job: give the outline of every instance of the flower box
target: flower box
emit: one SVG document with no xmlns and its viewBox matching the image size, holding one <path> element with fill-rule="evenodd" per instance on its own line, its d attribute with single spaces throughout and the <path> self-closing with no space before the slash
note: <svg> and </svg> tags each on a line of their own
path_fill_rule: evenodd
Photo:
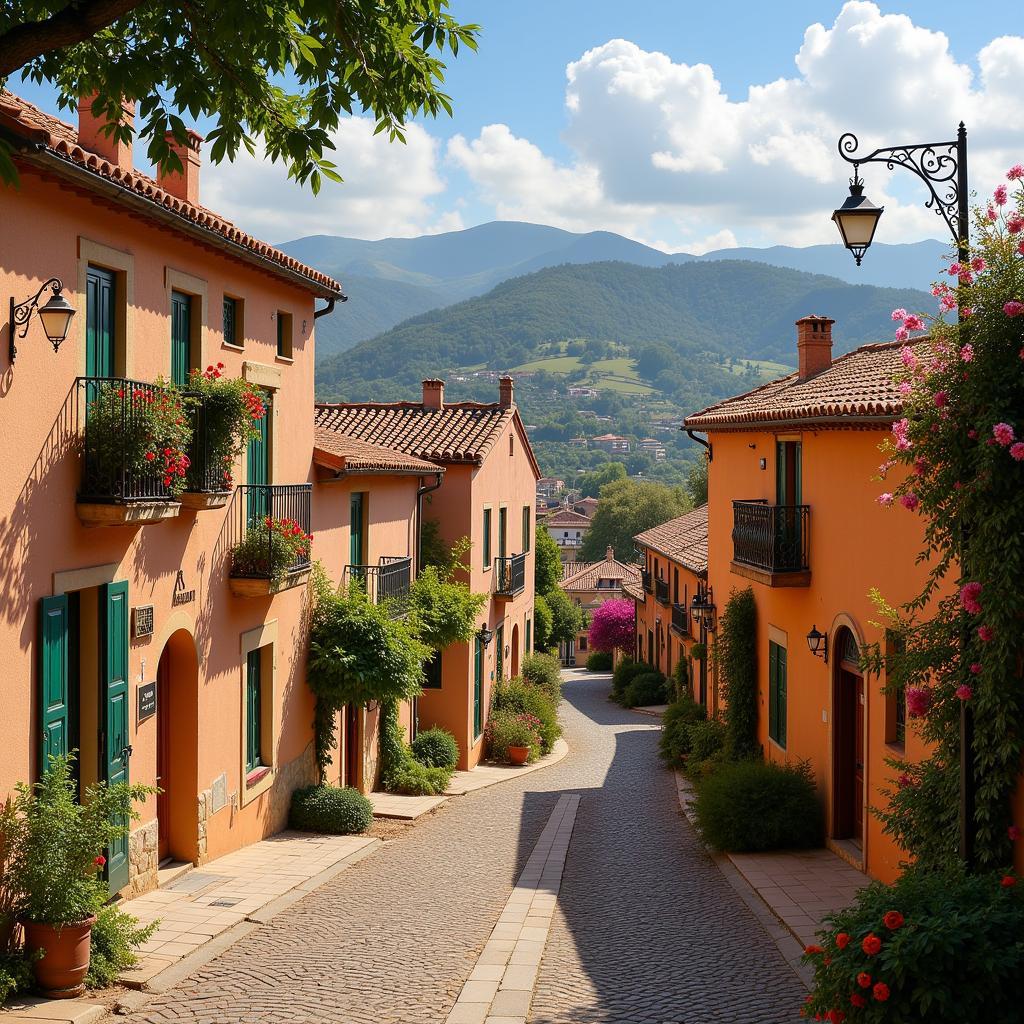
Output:
<svg viewBox="0 0 1024 1024">
<path fill-rule="evenodd" d="M 132 526 L 143 526 L 161 522 L 178 516 L 182 505 L 175 501 L 154 501 L 150 502 L 115 503 L 102 503 L 80 502 L 76 503 L 76 513 L 81 523 L 87 527 Z"/>
<path fill-rule="evenodd" d="M 283 591 L 306 585 L 310 577 L 311 569 L 305 568 L 287 574 L 276 580 L 265 578 L 255 578 L 231 576 L 229 580 L 232 593 L 237 597 L 246 598 L 266 598 Z"/>
</svg>

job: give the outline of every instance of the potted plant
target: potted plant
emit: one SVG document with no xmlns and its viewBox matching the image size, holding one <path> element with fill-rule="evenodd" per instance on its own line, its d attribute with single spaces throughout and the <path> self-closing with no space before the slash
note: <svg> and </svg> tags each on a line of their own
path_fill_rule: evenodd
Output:
<svg viewBox="0 0 1024 1024">
<path fill-rule="evenodd" d="M 690 649 L 690 656 L 696 661 L 701 662 L 705 660 L 707 656 L 707 649 L 705 643 L 694 643 Z"/>
<path fill-rule="evenodd" d="M 528 714 L 499 711 L 495 711 L 488 722 L 487 736 L 492 758 L 518 766 L 523 765 L 536 758 L 540 749 L 539 720 Z"/>
<path fill-rule="evenodd" d="M 232 580 L 254 580 L 267 581 L 269 593 L 281 589 L 287 576 L 297 570 L 308 570 L 312 537 L 295 520 L 267 515 L 248 526 L 244 539 L 232 549 L 231 574 Z M 244 587 L 235 591 L 241 596 L 251 596 Z"/>
<path fill-rule="evenodd" d="M 96 914 L 107 898 L 107 887 L 103 877 L 104 851 L 127 834 L 130 820 L 137 817 L 133 804 L 153 791 L 150 787 L 100 783 L 89 787 L 79 802 L 78 787 L 71 771 L 71 756 L 52 758 L 49 767 L 35 785 L 19 784 L 13 807 L 14 829 L 5 876 L 13 894 L 14 914 L 24 930 L 26 958 L 30 961 L 38 990 L 53 998 L 70 998 L 82 993 L 90 959 L 90 937 Z"/>
</svg>

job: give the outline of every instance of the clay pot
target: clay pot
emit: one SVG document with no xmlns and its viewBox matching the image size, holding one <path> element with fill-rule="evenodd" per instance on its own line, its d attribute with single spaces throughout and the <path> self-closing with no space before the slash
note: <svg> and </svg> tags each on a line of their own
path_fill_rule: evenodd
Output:
<svg viewBox="0 0 1024 1024">
<path fill-rule="evenodd" d="M 530 751 L 529 746 L 509 746 L 507 749 L 509 762 L 515 766 L 520 766 L 524 765 L 528 762 Z"/>
<path fill-rule="evenodd" d="M 85 977 L 90 963 L 90 945 L 91 929 L 97 918 L 93 915 L 81 922 L 57 927 L 48 924 L 21 921 L 25 935 L 25 948 L 30 958 L 37 988 L 42 994 L 51 998 L 73 998 L 83 994 Z M 39 950 L 45 950 L 44 955 L 38 959 L 31 959 L 32 955 Z"/>
</svg>

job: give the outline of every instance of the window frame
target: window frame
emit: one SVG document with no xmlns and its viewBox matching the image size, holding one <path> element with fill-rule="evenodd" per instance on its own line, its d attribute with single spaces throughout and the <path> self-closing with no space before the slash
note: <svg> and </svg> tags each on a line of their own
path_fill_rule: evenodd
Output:
<svg viewBox="0 0 1024 1024">
<path fill-rule="evenodd" d="M 768 685 L 768 735 L 770 740 L 783 750 L 787 749 L 788 717 L 788 649 L 771 638 L 769 642 L 768 663 L 769 674 Z"/>
<path fill-rule="evenodd" d="M 222 297 L 222 344 L 231 348 L 238 349 L 244 349 L 244 299 L 225 292 Z M 227 312 L 230 305 L 232 311 L 231 315 L 232 323 L 232 333 L 230 339 L 226 329 L 228 317 Z"/>
<path fill-rule="evenodd" d="M 490 505 L 483 508 L 482 525 L 483 536 L 482 541 L 482 551 L 483 571 L 489 571 L 492 567 L 492 525 L 493 511 Z"/>
<path fill-rule="evenodd" d="M 292 361 L 294 349 L 294 326 L 292 313 L 279 309 L 275 313 L 276 329 L 276 358 L 280 360 Z"/>
</svg>

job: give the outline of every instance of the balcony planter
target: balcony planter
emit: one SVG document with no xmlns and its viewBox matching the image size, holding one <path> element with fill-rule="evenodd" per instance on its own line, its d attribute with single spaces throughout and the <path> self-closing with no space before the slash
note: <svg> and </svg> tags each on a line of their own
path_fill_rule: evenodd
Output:
<svg viewBox="0 0 1024 1024">
<path fill-rule="evenodd" d="M 242 598 L 266 598 L 287 590 L 306 585 L 310 577 L 311 569 L 305 568 L 288 573 L 277 579 L 253 577 L 242 577 L 233 575 L 229 577 L 230 589 L 234 596 Z"/>
<path fill-rule="evenodd" d="M 309 532 L 311 484 L 294 485 L 250 485 L 239 487 L 234 495 L 237 512 L 235 537 L 241 537 L 232 545 L 230 583 L 233 593 L 241 597 L 264 597 L 302 585 L 308 580 L 311 566 L 310 555 L 312 536 Z"/>
<path fill-rule="evenodd" d="M 231 490 L 209 492 L 201 491 L 186 491 L 181 494 L 180 499 L 181 508 L 188 511 L 200 511 L 225 507 L 231 496 Z"/>
<path fill-rule="evenodd" d="M 93 915 L 81 922 L 59 926 L 24 920 L 20 922 L 24 930 L 26 954 L 31 964 L 38 991 L 49 998 L 73 998 L 83 994 L 85 987 L 85 978 L 89 968 L 91 932 L 97 916 Z"/>
<path fill-rule="evenodd" d="M 80 500 L 76 504 L 76 512 L 79 520 L 85 527 L 136 526 L 152 525 L 178 516 L 182 505 L 175 501 L 143 501 L 127 503 L 114 503 L 84 502 Z"/>
</svg>

